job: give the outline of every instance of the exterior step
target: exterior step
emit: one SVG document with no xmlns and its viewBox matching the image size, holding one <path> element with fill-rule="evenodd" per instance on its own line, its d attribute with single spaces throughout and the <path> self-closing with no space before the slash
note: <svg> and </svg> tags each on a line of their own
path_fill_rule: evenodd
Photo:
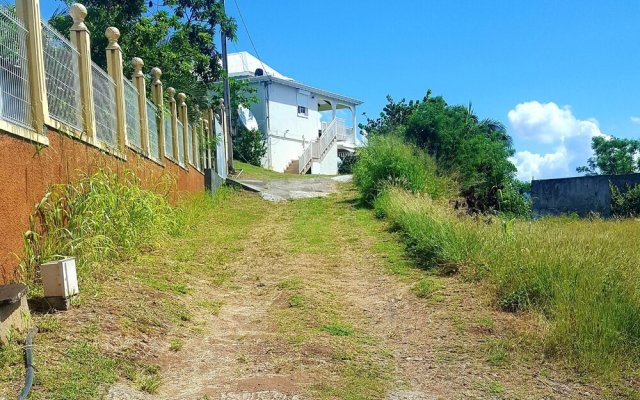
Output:
<svg viewBox="0 0 640 400">
<path fill-rule="evenodd" d="M 287 167 L 284 172 L 284 173 L 291 174 L 299 174 L 299 160 L 292 160 Z"/>
</svg>

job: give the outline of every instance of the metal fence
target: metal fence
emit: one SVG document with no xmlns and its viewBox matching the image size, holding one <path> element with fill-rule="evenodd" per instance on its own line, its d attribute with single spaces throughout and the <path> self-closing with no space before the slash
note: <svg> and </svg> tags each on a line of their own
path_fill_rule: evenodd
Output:
<svg viewBox="0 0 640 400">
<path fill-rule="evenodd" d="M 174 154 L 173 147 L 173 139 L 172 128 L 171 115 L 167 112 L 165 112 L 164 117 L 164 124 L 165 146 L 165 155 L 170 157 L 174 159 L 176 158 Z"/>
<path fill-rule="evenodd" d="M 26 45 L 27 31 L 22 23 L 13 12 L 0 4 L 0 117 L 8 121 L 27 127 L 31 127 L 31 116 Z"/>
<path fill-rule="evenodd" d="M 201 170 L 202 168 L 202 137 L 203 135 L 202 128 L 199 124 L 196 129 L 196 167 Z"/>
<path fill-rule="evenodd" d="M 139 93 L 136 87 L 126 79 L 124 79 L 124 90 L 126 114 L 126 128 L 128 141 L 129 145 L 135 147 L 139 150 L 142 150 L 140 116 L 138 99 Z"/>
<path fill-rule="evenodd" d="M 182 122 L 179 120 L 177 121 L 178 129 L 178 136 L 177 134 L 178 140 L 178 160 L 179 164 L 185 166 L 185 159 L 184 138 L 184 133 L 183 126 Z"/>
<path fill-rule="evenodd" d="M 194 162 L 193 145 L 193 131 L 192 127 L 190 123 L 189 122 L 187 126 L 188 136 L 187 140 L 189 159 L 192 164 L 196 163 Z"/>
<path fill-rule="evenodd" d="M 147 99 L 146 103 L 147 109 L 148 126 L 149 138 L 149 149 L 151 158 L 157 161 L 160 160 L 159 133 L 158 130 L 157 115 L 158 111 L 157 107 L 153 103 L 153 102 Z"/>
<path fill-rule="evenodd" d="M 96 136 L 100 142 L 114 148 L 117 148 L 117 124 L 115 94 L 116 89 L 115 84 L 111 77 L 98 66 L 92 62 L 92 81 L 96 129 Z"/>
<path fill-rule="evenodd" d="M 50 117 L 81 131 L 83 131 L 83 125 L 82 108 L 80 94 L 79 63 L 79 54 L 68 40 L 61 35 L 52 27 L 43 21 L 42 27 L 44 54 L 45 80 Z"/>
</svg>

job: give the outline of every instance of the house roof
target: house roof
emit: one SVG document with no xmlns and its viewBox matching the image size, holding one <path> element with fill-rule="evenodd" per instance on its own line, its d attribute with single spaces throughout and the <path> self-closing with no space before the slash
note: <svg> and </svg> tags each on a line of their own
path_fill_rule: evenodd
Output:
<svg viewBox="0 0 640 400">
<path fill-rule="evenodd" d="M 348 104 L 359 105 L 364 103 L 357 99 L 332 92 L 301 83 L 283 75 L 266 64 L 254 56 L 247 52 L 240 52 L 236 53 L 232 53 L 228 55 L 229 69 L 229 77 L 246 78 L 253 82 L 266 82 L 264 81 L 275 82 L 287 86 L 309 91 L 330 99 L 341 101 Z M 258 68 L 262 69 L 266 75 L 260 76 L 255 76 L 255 72 Z"/>
<path fill-rule="evenodd" d="M 256 69 L 262 69 L 266 75 L 276 77 L 282 79 L 290 79 L 269 66 L 248 52 L 245 51 L 228 54 L 228 62 L 229 76 L 234 77 L 244 77 L 255 76 Z"/>
</svg>

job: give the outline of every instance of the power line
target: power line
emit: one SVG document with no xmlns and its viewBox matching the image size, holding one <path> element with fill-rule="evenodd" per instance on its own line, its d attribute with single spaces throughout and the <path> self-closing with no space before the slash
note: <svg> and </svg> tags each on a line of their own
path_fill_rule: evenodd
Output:
<svg viewBox="0 0 640 400">
<path fill-rule="evenodd" d="M 262 66 L 265 73 L 269 80 L 271 81 L 271 79 L 264 64 L 260 55 L 255 45 L 246 23 L 244 19 L 243 15 L 241 11 L 237 0 L 234 0 L 240 19 L 243 25 L 253 49 Z"/>
</svg>

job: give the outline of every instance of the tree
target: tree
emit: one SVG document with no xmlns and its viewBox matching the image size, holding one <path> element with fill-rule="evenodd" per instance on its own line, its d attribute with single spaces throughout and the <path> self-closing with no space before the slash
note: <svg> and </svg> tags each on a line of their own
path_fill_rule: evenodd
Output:
<svg viewBox="0 0 640 400">
<path fill-rule="evenodd" d="M 587 160 L 587 166 L 582 166 L 577 168 L 577 172 L 584 173 L 588 175 L 613 175 L 635 173 L 640 172 L 640 140 L 625 139 L 617 138 L 611 138 L 600 136 L 592 137 L 592 148 L 595 155 Z"/>
<path fill-rule="evenodd" d="M 417 107 L 407 120 L 405 132 L 406 137 L 424 149 L 436 159 L 441 170 L 457 176 L 461 187 L 461 194 L 465 197 L 470 208 L 481 211 L 500 208 L 500 200 L 499 191 L 513 183 L 516 167 L 508 160 L 514 153 L 511 139 L 501 122 L 489 119 L 480 121 L 474 113 L 471 106 L 449 106 L 442 97 L 429 97 Z"/>
<path fill-rule="evenodd" d="M 359 128 L 365 130 L 368 134 L 372 135 L 389 133 L 394 131 L 398 128 L 404 126 L 411 115 L 418 107 L 420 104 L 420 100 L 406 102 L 404 98 L 398 102 L 394 102 L 393 98 L 389 95 L 386 95 L 387 103 L 377 119 L 371 119 L 367 117 L 367 124 L 360 124 Z M 427 102 L 431 94 L 429 89 L 422 102 Z"/>
<path fill-rule="evenodd" d="M 230 97 L 231 123 L 232 127 L 229 138 L 228 150 L 233 157 L 255 165 L 260 165 L 260 161 L 266 152 L 266 146 L 259 131 L 254 132 L 246 129 L 239 122 L 239 116 L 238 112 L 241 107 L 248 109 L 253 104 L 260 100 L 256 95 L 257 89 L 253 86 L 245 79 L 241 79 L 229 78 Z M 212 89 L 209 94 L 211 99 L 218 99 L 223 97 L 223 82 L 219 81 L 214 84 Z M 233 160 L 229 160 L 229 170 L 232 171 Z M 236 139 L 240 140 L 243 143 L 237 143 Z M 259 141 L 257 134 L 261 137 Z"/>
<path fill-rule="evenodd" d="M 166 87 L 171 86 L 186 94 L 191 105 L 198 104 L 204 110 L 210 103 L 209 92 L 214 82 L 220 79 L 221 75 L 220 57 L 214 45 L 214 38 L 218 29 L 224 29 L 230 38 L 235 38 L 236 28 L 235 21 L 226 15 L 221 0 L 135 0 L 117 1 L 109 0 L 86 0 L 82 3 L 87 6 L 89 12 L 85 22 L 92 33 L 91 40 L 91 57 L 98 65 L 106 70 L 106 58 L 105 51 L 107 43 L 104 33 L 107 27 L 115 25 L 121 32 L 120 43 L 125 61 L 140 56 L 148 68 L 158 66 L 163 72 L 162 79 Z M 61 32 L 67 32 L 72 25 L 72 20 L 68 15 L 58 14 L 51 18 L 51 24 Z M 125 62 L 125 76 L 131 76 L 132 68 L 129 62 Z M 62 0 L 69 6 L 75 0 Z"/>
<path fill-rule="evenodd" d="M 234 150 L 234 157 L 240 160 L 256 166 L 262 166 L 262 159 L 265 155 L 267 151 L 264 135 L 257 129 L 250 130 L 243 126 L 238 126 L 236 137 L 233 142 Z"/>
<path fill-rule="evenodd" d="M 237 128 L 238 126 L 239 114 L 236 112 L 240 107 L 249 108 L 260 100 L 256 94 L 257 89 L 249 83 L 249 81 L 245 79 L 230 78 L 229 83 L 231 98 L 231 110 L 237 110 L 232 112 L 231 116 L 233 128 Z M 212 88 L 209 92 L 209 98 L 213 100 L 223 98 L 223 82 L 220 81 L 213 83 Z"/>
</svg>

